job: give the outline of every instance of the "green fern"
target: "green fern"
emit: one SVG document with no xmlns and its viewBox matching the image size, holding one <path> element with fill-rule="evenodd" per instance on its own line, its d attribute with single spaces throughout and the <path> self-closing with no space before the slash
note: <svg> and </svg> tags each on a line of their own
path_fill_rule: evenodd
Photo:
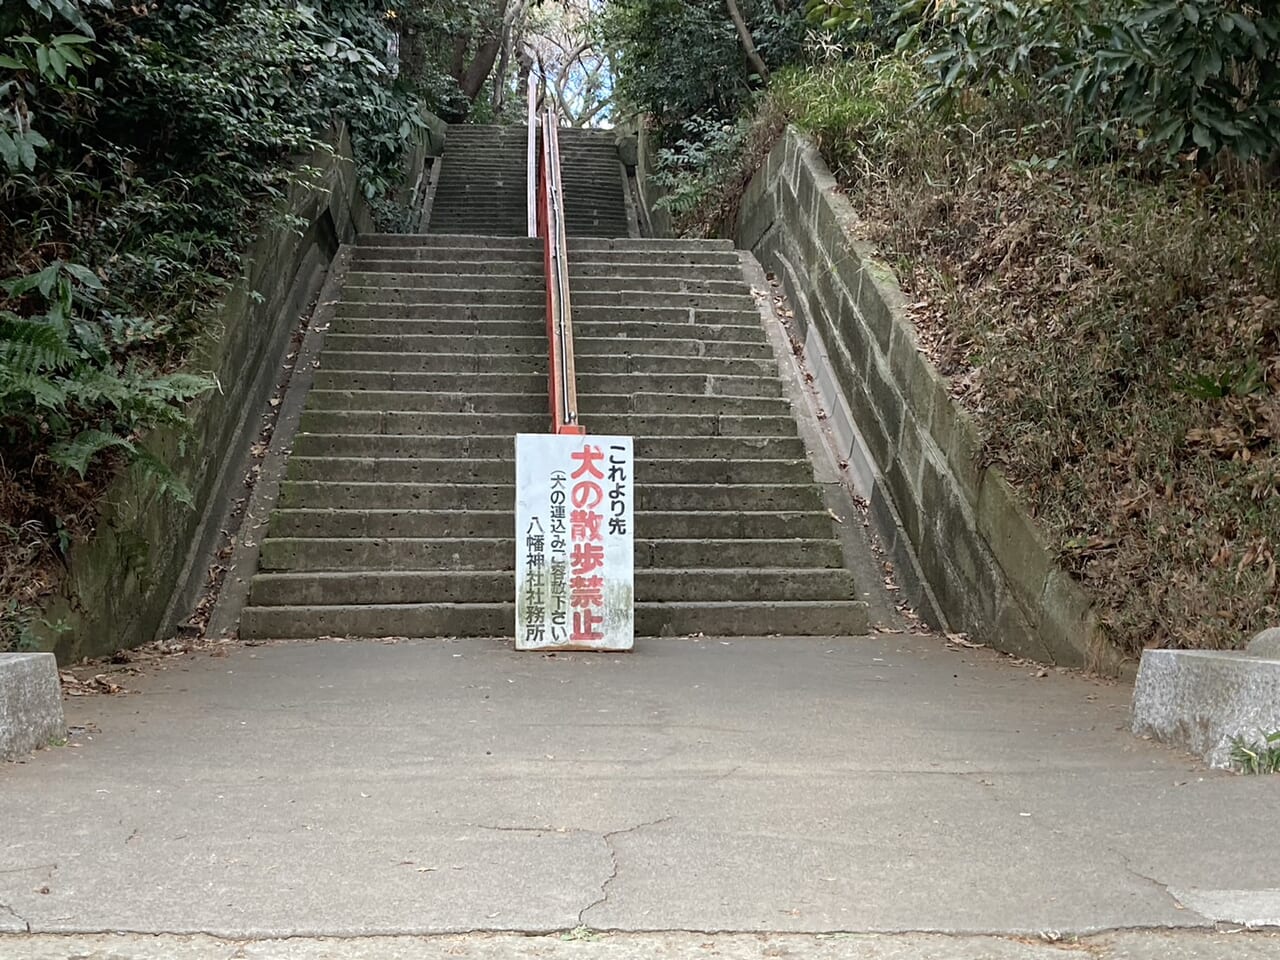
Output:
<svg viewBox="0 0 1280 960">
<path fill-rule="evenodd" d="M 122 449 L 131 455 L 136 455 L 137 447 L 128 439 L 117 434 L 99 429 L 87 429 L 82 431 L 72 439 L 56 443 L 50 447 L 49 456 L 52 461 L 65 469 L 72 470 L 83 478 L 93 457 L 106 450 L 114 448 Z"/>
<path fill-rule="evenodd" d="M 76 359 L 76 354 L 67 340 L 65 334 L 49 324 L 36 320 L 24 319 L 11 313 L 0 313 L 0 370 L 14 369 L 33 373 L 67 366 Z"/>
<path fill-rule="evenodd" d="M 186 506 L 192 506 L 193 497 L 188 487 L 174 475 L 170 468 L 142 446 L 136 446 L 133 457 L 133 468 L 154 485 L 158 493 Z"/>
<path fill-rule="evenodd" d="M 0 311 L 0 425 L 13 439 L 26 433 L 26 444 L 34 456 L 42 452 L 52 463 L 83 478 L 96 457 L 114 448 L 158 483 L 161 491 L 189 503 L 190 495 L 169 471 L 132 439 L 151 427 L 185 422 L 185 404 L 215 386 L 211 378 L 185 373 L 160 374 L 137 360 L 121 365 L 114 359 L 102 325 L 96 321 L 97 292 L 103 288 L 99 278 L 83 266 L 57 261 L 31 274 L 0 280 L 0 290 L 25 305 L 43 304 L 44 314 L 24 317 L 9 311 Z"/>
</svg>

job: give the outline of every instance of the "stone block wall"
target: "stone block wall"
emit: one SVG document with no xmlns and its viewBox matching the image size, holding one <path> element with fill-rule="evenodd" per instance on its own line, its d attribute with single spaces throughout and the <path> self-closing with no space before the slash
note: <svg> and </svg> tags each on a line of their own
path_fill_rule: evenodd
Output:
<svg viewBox="0 0 1280 960">
<path fill-rule="evenodd" d="M 207 567 L 220 539 L 222 522 L 232 501 L 244 493 L 243 472 L 269 398 L 280 377 L 291 336 L 316 293 L 339 246 L 372 226 L 360 192 L 345 129 L 334 133 L 332 149 L 318 150 L 305 164 L 319 173 L 305 185 L 295 185 L 266 222 L 244 259 L 245 274 L 209 312 L 209 333 L 194 353 L 188 369 L 215 374 L 219 387 L 189 405 L 190 424 L 182 429 L 159 429 L 148 436 L 144 444 L 188 487 L 194 502 L 188 507 L 159 492 L 154 481 L 128 470 L 115 479 L 104 497 L 92 540 L 73 546 L 60 590 L 46 603 L 37 632 L 44 649 L 55 651 L 60 662 L 108 653 L 170 635 L 190 613 L 205 584 Z"/>
<path fill-rule="evenodd" d="M 856 486 L 869 503 L 873 523 L 889 553 L 905 595 L 937 626 L 966 634 L 999 650 L 1043 662 L 1116 672 L 1121 662 L 1103 635 L 1088 596 L 1074 579 L 1060 569 L 1035 523 L 998 469 L 978 467 L 978 435 L 973 423 L 919 347 L 893 272 L 851 233 L 852 210 L 810 140 L 790 127 L 749 185 L 733 230 L 738 247 L 750 250 L 778 278 L 793 308 L 808 362 L 822 396 L 831 432 Z"/>
</svg>

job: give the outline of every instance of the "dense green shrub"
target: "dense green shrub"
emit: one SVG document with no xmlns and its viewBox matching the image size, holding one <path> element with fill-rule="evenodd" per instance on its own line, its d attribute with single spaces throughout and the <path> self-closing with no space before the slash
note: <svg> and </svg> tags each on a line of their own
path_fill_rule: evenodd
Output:
<svg viewBox="0 0 1280 960">
<path fill-rule="evenodd" d="M 201 2 L 115 9 L 105 0 L 29 0 L 26 11 L 8 12 L 1 92 L 0 158 L 10 172 L 0 193 L 4 202 L 0 362 L 0 427 L 8 470 L 21 472 L 48 458 L 83 475 L 95 452 L 111 448 L 139 457 L 136 432 L 179 417 L 179 406 L 208 383 L 166 373 L 200 329 L 199 291 L 217 286 L 236 269 L 236 254 L 251 231 L 254 205 L 283 189 L 289 158 L 311 148 L 336 114 L 352 122 L 370 196 L 382 189 L 417 118 L 414 101 L 397 93 L 377 52 L 387 42 L 380 3 L 330 3 L 324 17 L 314 8 L 291 2 Z"/>
<path fill-rule="evenodd" d="M 186 401 L 213 386 L 211 379 L 181 368 L 190 348 L 206 332 L 213 295 L 240 271 L 239 256 L 274 199 L 298 176 L 294 164 L 326 137 L 335 118 L 348 121 L 366 194 L 383 193 L 399 168 L 402 149 L 421 122 L 416 99 L 384 62 L 392 37 L 383 0 L 336 0 L 312 6 L 290 0 L 197 0 L 168 4 L 113 4 L 108 0 L 10 0 L 0 12 L 0 548 L 0 644 L 18 616 L 12 578 L 31 578 L 31 571 L 9 559 L 60 550 L 83 528 L 89 505 L 117 464 L 138 462 L 179 498 L 185 495 L 138 441 L 148 428 L 182 422 Z"/>
<path fill-rule="evenodd" d="M 1206 160 L 1225 150 L 1241 158 L 1264 157 L 1280 147 L 1280 10 L 1275 5 L 1227 0 L 1054 0 L 951 0 L 916 0 L 906 6 L 932 23 L 925 62 L 936 70 L 936 79 L 923 93 L 934 101 L 968 90 L 1005 94 L 1057 105 L 1065 115 L 1078 119 L 1077 146 L 1109 151 L 1128 142 L 1168 155 L 1195 149 Z"/>
</svg>

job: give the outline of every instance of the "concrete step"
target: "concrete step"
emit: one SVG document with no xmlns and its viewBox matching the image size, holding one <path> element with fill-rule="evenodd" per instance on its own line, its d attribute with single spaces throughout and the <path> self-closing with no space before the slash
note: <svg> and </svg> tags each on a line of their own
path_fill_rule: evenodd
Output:
<svg viewBox="0 0 1280 960">
<path fill-rule="evenodd" d="M 442 300 L 437 303 L 422 304 L 356 303 L 341 301 L 336 305 L 336 316 L 340 319 L 468 320 L 481 323 L 491 320 L 522 320 L 546 324 L 545 302 L 511 305 L 477 304 Z M 572 312 L 574 324 L 597 321 L 612 322 L 651 322 L 749 326 L 760 329 L 760 316 L 756 308 L 722 309 L 711 308 L 665 307 L 656 308 L 640 304 L 633 304 L 593 307 L 575 303 Z"/>
<path fill-rule="evenodd" d="M 532 276 L 545 283 L 542 259 L 530 256 L 520 259 L 479 260 L 461 261 L 454 259 L 412 259 L 398 258 L 382 259 L 360 258 L 353 263 L 353 275 L 379 274 L 378 282 L 396 282 L 396 277 L 417 276 L 436 278 L 451 277 L 463 274 L 477 278 L 493 278 L 517 276 Z M 570 263 L 570 279 L 603 279 L 615 281 L 622 277 L 675 283 L 710 280 L 743 284 L 740 268 L 737 264 L 700 265 L 692 264 L 669 266 L 621 261 L 616 263 Z M 369 281 L 355 280 L 361 284 Z"/>
<path fill-rule="evenodd" d="M 301 433 L 294 439 L 293 452 L 297 456 L 466 458 L 473 457 L 492 459 L 514 457 L 514 435 L 429 436 L 368 434 L 321 434 Z M 803 443 L 798 436 L 756 437 L 716 437 L 657 436 L 634 438 L 635 457 L 642 459 L 723 459 L 738 458 L 764 460 L 773 459 L 802 459 L 805 455 Z"/>
<path fill-rule="evenodd" d="M 549 347 L 546 335 L 518 336 L 475 335 L 467 337 L 431 333 L 425 334 L 369 335 L 330 332 L 324 342 L 324 353 L 390 354 L 410 362 L 413 355 L 454 353 L 475 356 L 512 355 L 547 356 Z M 682 338 L 596 338 L 574 335 L 575 356 L 652 356 L 750 359 L 768 360 L 774 358 L 770 343 L 758 340 L 746 341 L 704 340 L 689 336 Z M 367 369 L 397 369 L 380 365 Z"/>
<path fill-rule="evenodd" d="M 514 503 L 514 485 L 509 483 L 484 484 L 336 482 L 286 480 L 281 485 L 280 508 L 285 509 L 338 509 L 511 510 Z M 695 485 L 643 483 L 637 487 L 636 510 L 682 511 L 812 512 L 824 509 L 819 488 L 811 482 L 797 484 Z"/>
<path fill-rule="evenodd" d="M 474 177 L 478 172 L 490 172 L 499 173 L 510 171 L 522 178 L 525 176 L 527 163 L 527 148 L 525 144 L 495 145 L 482 152 L 477 151 L 468 156 L 461 157 L 446 151 L 440 173 L 442 183 L 447 174 L 450 183 L 455 182 L 462 178 Z"/>
<path fill-rule="evenodd" d="M 276 511 L 270 520 L 270 538 L 376 538 L 399 537 L 425 538 L 512 537 L 514 522 L 512 510 L 478 511 L 293 509 Z M 833 523 L 828 514 L 816 512 L 653 512 L 637 512 L 635 519 L 637 535 L 649 539 L 709 538 L 726 539 L 829 539 Z"/>
<path fill-rule="evenodd" d="M 523 232 L 527 228 L 525 218 L 521 215 L 499 210 L 487 211 L 480 209 L 450 210 L 446 204 L 438 208 L 434 208 L 430 225 L 436 233 L 445 232 L 453 234 L 472 234 L 488 236 L 479 232 L 493 225 L 500 225 L 505 229 L 518 224 Z M 523 234 L 506 234 L 510 236 L 519 236 Z"/>
<path fill-rule="evenodd" d="M 375 337 L 433 335 L 457 337 L 490 336 L 519 337 L 544 336 L 545 320 L 538 316 L 521 320 L 387 320 L 367 318 L 337 318 L 331 323 L 330 334 Z M 611 340 L 679 338 L 686 337 L 702 340 L 749 342 L 763 342 L 766 338 L 764 330 L 757 325 L 723 325 L 621 321 L 617 322 L 584 321 L 576 319 L 572 326 L 576 336 L 589 339 L 605 338 Z"/>
<path fill-rule="evenodd" d="M 653 254 L 670 253 L 679 254 L 734 253 L 732 240 L 628 239 L 577 238 L 569 240 L 568 249 L 570 254 L 625 252 L 633 261 L 640 253 L 645 259 Z M 370 232 L 357 236 L 357 244 L 363 247 L 450 249 L 451 242 L 447 235 L 391 234 Z M 454 241 L 460 248 L 477 250 L 524 249 L 541 249 L 543 241 L 537 238 L 519 237 L 459 237 Z"/>
<path fill-rule="evenodd" d="M 343 302 L 367 302 L 415 304 L 430 305 L 443 298 L 439 292 L 426 289 L 404 288 L 399 289 L 379 284 L 363 286 L 348 284 L 342 289 Z M 448 292 L 449 297 L 455 298 L 460 302 L 477 304 L 514 305 L 541 305 L 545 303 L 545 289 L 531 287 L 524 290 L 455 289 Z"/>
<path fill-rule="evenodd" d="M 595 356 L 639 356 L 694 357 L 714 359 L 754 359 L 773 362 L 774 356 L 771 345 L 766 342 L 745 341 L 704 340 L 693 338 L 643 338 L 605 339 L 574 335 L 575 355 L 585 358 Z"/>
<path fill-rule="evenodd" d="M 469 228 L 475 236 L 484 238 L 506 236 L 517 236 L 522 235 L 526 229 L 522 221 L 518 224 L 514 221 L 503 224 L 490 223 Z M 456 234 L 458 230 L 450 228 L 450 234 Z"/>
<path fill-rule="evenodd" d="M 505 392 L 535 394 L 546 397 L 547 375 L 535 372 L 518 374 L 435 373 L 408 373 L 389 371 L 339 371 L 319 370 L 312 388 L 319 390 L 362 390 L 454 393 L 462 391 L 472 391 L 480 395 Z M 695 374 L 583 374 L 576 379 L 580 395 L 650 393 L 716 396 L 780 396 L 783 388 L 775 377 L 706 376 Z"/>
<path fill-rule="evenodd" d="M 525 237 L 487 237 L 416 234 L 388 234 L 371 232 L 357 235 L 356 242 L 357 247 L 391 248 L 434 251 L 437 255 L 441 251 L 482 251 L 486 252 L 511 250 L 520 251 L 536 250 L 540 252 L 544 244 L 541 239 Z"/>
<path fill-rule="evenodd" d="M 567 208 L 576 203 L 581 203 L 586 199 L 595 200 L 608 205 L 621 207 L 623 202 L 623 179 L 621 166 L 614 160 L 606 160 L 602 163 L 584 162 L 578 170 L 566 169 L 561 171 Z"/>
<path fill-rule="evenodd" d="M 429 458 L 311 457 L 295 454 L 289 460 L 287 474 L 289 480 L 428 483 L 507 483 L 515 480 L 515 462 L 513 458 L 497 459 L 472 458 L 464 459 Z M 775 484 L 802 483 L 812 481 L 812 468 L 807 460 L 761 459 L 686 459 L 636 460 L 637 482 L 687 484 L 704 483 L 750 484 L 755 483 Z"/>
<path fill-rule="evenodd" d="M 354 263 L 381 262 L 428 262 L 447 270 L 457 263 L 495 262 L 504 263 L 543 263 L 543 241 L 537 240 L 522 248 L 467 247 L 455 250 L 439 247 L 357 245 L 354 250 Z M 570 258 L 571 268 L 617 264 L 633 264 L 639 261 L 656 269 L 714 267 L 740 269 L 740 262 L 736 251 L 716 251 L 657 253 L 638 254 L 629 250 L 574 251 Z M 455 237 L 460 241 L 476 238 Z"/>
<path fill-rule="evenodd" d="M 573 287 L 572 303 L 574 310 L 579 306 L 618 306 L 641 302 L 655 307 L 712 308 L 745 310 L 754 306 L 754 302 L 742 287 L 740 292 L 708 293 L 697 292 L 680 293 L 637 290 L 626 287 L 615 287 L 606 291 L 590 291 L 580 292 Z"/>
<path fill-rule="evenodd" d="M 244 639 L 280 639 L 322 636 L 353 637 L 409 636 L 414 637 L 510 637 L 514 629 L 514 603 L 436 604 L 246 607 L 239 632 Z M 700 635 L 729 636 L 842 636 L 866 634 L 868 620 L 865 604 L 858 601 L 827 601 L 636 603 L 636 632 L 638 636 L 683 636 Z"/>
<path fill-rule="evenodd" d="M 580 180 L 566 180 L 564 192 L 567 216 L 587 210 L 595 210 L 611 216 L 620 216 L 625 219 L 623 184 L 619 168 L 615 168 L 610 172 L 601 171 L 600 176 L 602 180 L 607 176 L 612 182 L 607 187 L 594 185 L 584 178 Z"/>
<path fill-rule="evenodd" d="M 259 565 L 261 571 L 300 571 L 513 570 L 518 544 L 514 537 L 472 538 L 269 538 L 262 540 Z M 683 539 L 635 540 L 635 568 L 777 567 L 840 568 L 844 560 L 837 540 L 767 539 Z"/>
<path fill-rule="evenodd" d="M 566 225 L 566 236 L 571 237 L 602 237 L 625 236 L 629 229 L 625 224 L 619 223 L 618 224 L 582 225 L 570 224 Z"/>
<path fill-rule="evenodd" d="M 347 278 L 348 287 L 400 290 L 457 291 L 521 291 L 534 290 L 545 296 L 546 281 L 541 271 L 530 270 L 499 274 L 477 274 L 458 272 L 447 274 L 395 273 L 352 271 Z M 571 290 L 575 298 L 583 294 L 602 293 L 623 290 L 630 292 L 670 294 L 742 294 L 743 286 L 741 279 L 702 279 L 667 276 L 635 277 L 580 276 L 571 278 Z"/>
<path fill-rule="evenodd" d="M 465 204 L 480 203 L 487 207 L 499 209 L 502 213 L 520 213 L 527 199 L 526 182 L 521 164 L 515 168 L 495 168 L 482 172 L 469 173 L 464 178 L 454 174 L 449 177 L 446 185 L 442 177 L 443 193 L 438 188 L 437 197 L 441 202 L 460 208 Z M 500 204 L 505 200 L 507 205 Z"/>
<path fill-rule="evenodd" d="M 514 595 L 515 581 L 514 571 L 425 571 L 270 573 L 254 577 L 250 602 L 256 606 L 325 606 L 385 604 L 508 602 Z M 853 600 L 856 587 L 849 572 L 841 569 L 775 568 L 733 569 L 638 569 L 635 574 L 636 599 L 641 602 L 703 601 L 710 602 L 765 600 L 800 601 Z"/>
<path fill-rule="evenodd" d="M 579 414 L 585 422 L 592 422 L 600 415 L 637 414 L 690 414 L 707 413 L 719 415 L 734 414 L 749 416 L 788 416 L 791 410 L 790 401 L 782 397 L 679 395 L 663 393 L 604 394 L 579 392 Z"/>
<path fill-rule="evenodd" d="M 376 352 L 352 352 L 326 351 L 322 357 L 322 367 L 331 370 L 398 370 L 406 372 L 446 372 L 473 371 L 479 373 L 523 373 L 545 371 L 547 362 L 546 352 L 535 354 L 410 354 L 400 355 Z M 579 352 L 577 356 L 577 369 L 580 374 L 631 373 L 687 373 L 762 376 L 776 375 L 776 364 L 771 358 L 724 358 L 700 356 L 654 356 L 636 353 L 618 353 L 607 355 L 585 355 Z"/>
<path fill-rule="evenodd" d="M 659 238 L 625 239 L 620 238 L 608 240 L 585 239 L 569 241 L 568 250 L 571 255 L 586 252 L 609 251 L 624 251 L 632 254 L 639 253 L 648 254 L 662 252 L 687 252 L 718 251 L 723 252 L 735 250 L 731 240 L 692 240 Z"/>
<path fill-rule="evenodd" d="M 352 249 L 353 264 L 372 262 L 395 262 L 403 264 L 405 269 L 410 269 L 409 265 L 420 262 L 434 264 L 444 269 L 448 269 L 458 264 L 484 263 L 503 264 L 535 263 L 541 266 L 544 256 L 544 242 L 537 238 L 524 238 L 521 246 L 472 248 L 468 246 L 452 249 L 442 246 L 374 245 L 357 242 Z"/>
<path fill-rule="evenodd" d="M 524 185 L 507 185 L 488 183 L 486 187 L 487 192 L 482 194 L 478 186 L 475 192 L 460 190 L 448 197 L 442 197 L 437 193 L 436 205 L 432 207 L 432 219 L 438 230 L 443 229 L 442 222 L 449 217 L 459 220 L 473 219 L 477 221 L 499 219 L 525 222 L 524 210 Z"/>
<path fill-rule="evenodd" d="M 376 287 L 394 289 L 428 289 L 434 291 L 493 291 L 535 291 L 544 296 L 547 292 L 547 281 L 539 265 L 525 265 L 525 269 L 518 269 L 506 274 L 473 274 L 457 268 L 450 274 L 384 273 L 374 273 L 364 270 L 353 270 L 347 274 L 347 287 Z"/>
<path fill-rule="evenodd" d="M 309 411 L 378 411 L 395 410 L 403 412 L 510 413 L 535 415 L 547 409 L 548 399 L 545 394 L 477 394 L 466 391 L 454 393 L 364 390 L 335 390 L 313 389 L 308 396 L 306 406 Z"/>
<path fill-rule="evenodd" d="M 464 356 L 523 355 L 547 356 L 548 340 L 545 333 L 529 332 L 522 336 L 508 336 L 493 334 L 476 334 L 461 336 L 444 333 L 382 334 L 350 334 L 331 330 L 324 340 L 324 353 L 389 354 L 406 357 L 416 354 L 459 354 Z"/>
<path fill-rule="evenodd" d="M 572 305 L 576 315 L 577 307 L 620 307 L 642 303 L 649 307 L 714 308 L 721 310 L 748 310 L 756 305 L 746 291 L 715 293 L 650 291 L 619 287 L 582 291 L 574 285 Z M 387 287 L 379 284 L 360 286 L 347 283 L 342 292 L 343 303 L 400 303 L 429 306 L 443 299 L 439 292 L 424 288 L 406 287 Z M 545 299 L 544 288 L 531 287 L 520 291 L 504 291 L 500 289 L 451 289 L 448 296 L 462 303 L 491 303 L 504 306 L 535 306 Z"/>
<path fill-rule="evenodd" d="M 432 413 L 389 411 L 322 411 L 307 409 L 301 416 L 302 432 L 321 434 L 444 436 L 484 435 L 547 432 L 548 414 L 458 413 Z M 748 416 L 728 414 L 614 414 L 596 415 L 585 421 L 588 432 L 599 435 L 627 435 L 635 437 L 754 438 L 796 435 L 796 425 L 792 415 Z"/>
</svg>

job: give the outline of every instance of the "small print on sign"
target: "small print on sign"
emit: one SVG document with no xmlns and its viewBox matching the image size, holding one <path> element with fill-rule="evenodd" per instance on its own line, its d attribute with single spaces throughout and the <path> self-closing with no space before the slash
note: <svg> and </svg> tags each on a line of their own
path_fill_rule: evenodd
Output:
<svg viewBox="0 0 1280 960">
<path fill-rule="evenodd" d="M 630 650 L 634 640 L 634 590 L 633 449 L 631 437 L 571 436 L 521 434 L 516 436 L 516 648 L 520 650 L 566 649 Z"/>
</svg>

